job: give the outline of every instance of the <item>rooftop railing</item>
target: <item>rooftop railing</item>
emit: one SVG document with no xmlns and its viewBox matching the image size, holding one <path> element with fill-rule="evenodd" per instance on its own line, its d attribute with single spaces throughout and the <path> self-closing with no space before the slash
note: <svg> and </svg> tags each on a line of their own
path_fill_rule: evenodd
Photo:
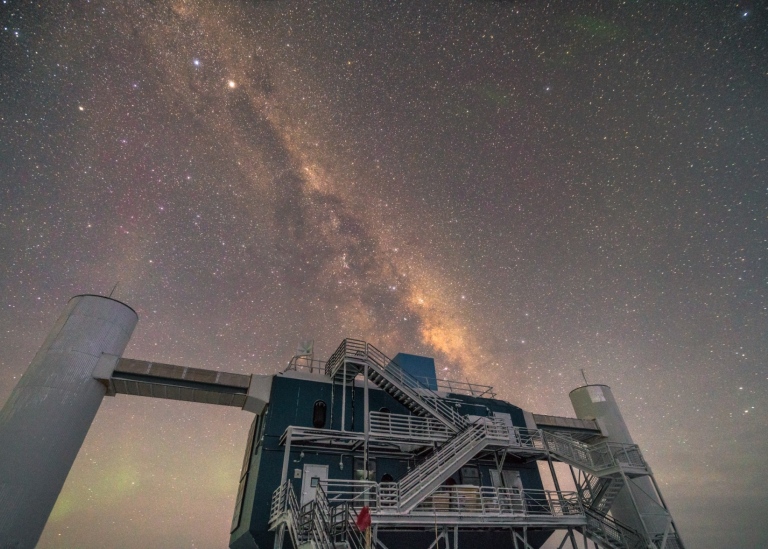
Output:
<svg viewBox="0 0 768 549">
<path fill-rule="evenodd" d="M 414 376 L 416 380 L 428 387 L 431 383 L 436 382 L 437 391 L 486 398 L 495 398 L 496 394 L 491 386 L 461 381 L 446 379 L 436 379 L 419 376 Z"/>
<path fill-rule="evenodd" d="M 308 356 L 295 356 L 290 360 L 288 365 L 284 371 L 304 371 L 316 374 L 325 374 L 326 370 L 326 362 L 324 361 L 315 359 Z"/>
</svg>

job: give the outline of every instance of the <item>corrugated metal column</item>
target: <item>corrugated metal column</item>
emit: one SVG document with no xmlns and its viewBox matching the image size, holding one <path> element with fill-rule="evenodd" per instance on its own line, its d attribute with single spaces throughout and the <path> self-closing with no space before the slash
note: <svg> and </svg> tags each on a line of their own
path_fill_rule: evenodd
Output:
<svg viewBox="0 0 768 549">
<path fill-rule="evenodd" d="M 106 390 L 104 385 L 92 377 L 93 370 L 103 353 L 120 356 L 126 347 L 138 319 L 133 309 L 118 301 L 100 296 L 84 295 L 75 297 L 70 301 L 0 412 L 0 545 L 17 549 L 31 549 L 36 545 L 99 406 Z"/>
</svg>

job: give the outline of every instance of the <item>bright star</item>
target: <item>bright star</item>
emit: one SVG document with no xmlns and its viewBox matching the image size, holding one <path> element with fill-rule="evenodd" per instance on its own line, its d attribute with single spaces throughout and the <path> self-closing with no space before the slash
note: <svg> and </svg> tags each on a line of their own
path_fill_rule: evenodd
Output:
<svg viewBox="0 0 768 549">
<path fill-rule="evenodd" d="M 235 88 L 236 86 L 236 85 L 235 81 L 231 80 L 229 80 L 228 83 L 229 88 Z"/>
</svg>

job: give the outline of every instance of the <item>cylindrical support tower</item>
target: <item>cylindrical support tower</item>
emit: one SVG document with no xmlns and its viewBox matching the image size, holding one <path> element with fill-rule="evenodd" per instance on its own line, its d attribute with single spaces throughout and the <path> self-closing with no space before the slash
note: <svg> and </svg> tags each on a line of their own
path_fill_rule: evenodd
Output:
<svg viewBox="0 0 768 549">
<path fill-rule="evenodd" d="M 127 345 L 138 319 L 134 310 L 115 299 L 92 295 L 82 295 L 72 298 L 0 412 L 0 546 L 21 549 L 31 549 L 35 547 L 106 391 L 105 386 L 92 377 L 93 370 L 103 353 L 120 356 Z"/>
<path fill-rule="evenodd" d="M 627 485 L 617 495 L 611 507 L 611 514 L 615 519 L 651 536 L 659 533 L 663 533 L 667 525 L 667 521 L 660 512 L 664 508 L 657 496 L 652 482 L 649 476 L 642 476 L 629 480 L 634 485 L 631 495 Z M 610 388 L 605 385 L 587 385 L 573 390 L 569 395 L 576 415 L 581 419 L 595 419 L 606 435 L 605 441 L 624 444 L 634 444 L 629 431 Z"/>
<path fill-rule="evenodd" d="M 603 385 L 586 385 L 573 390 L 569 396 L 578 419 L 597 419 L 607 434 L 607 441 L 628 444 L 634 444 L 628 429 L 625 423 L 609 386 Z"/>
</svg>

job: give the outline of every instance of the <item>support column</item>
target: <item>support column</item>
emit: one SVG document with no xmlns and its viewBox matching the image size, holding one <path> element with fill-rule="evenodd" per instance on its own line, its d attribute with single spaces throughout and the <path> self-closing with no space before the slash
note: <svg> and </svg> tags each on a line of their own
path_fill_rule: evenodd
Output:
<svg viewBox="0 0 768 549">
<path fill-rule="evenodd" d="M 31 549 L 35 547 L 106 391 L 106 387 L 92 376 L 93 370 L 103 353 L 119 357 L 123 352 L 139 319 L 134 310 L 117 300 L 96 295 L 81 295 L 71 299 L 0 412 L 0 539 L 3 545 L 20 549 Z"/>
<path fill-rule="evenodd" d="M 343 433 L 345 431 L 346 415 L 346 391 L 347 364 L 345 359 L 343 369 L 342 388 L 343 386 L 342 395 L 341 418 L 341 424 L 340 429 Z M 353 391 L 354 389 L 354 380 L 353 382 Z"/>
<path fill-rule="evenodd" d="M 370 428 L 369 407 L 369 373 L 368 364 L 367 360 L 364 369 L 364 461 L 365 481 L 369 480 L 369 432 Z"/>
<path fill-rule="evenodd" d="M 286 443 L 285 443 L 283 460 L 281 476 L 281 486 L 285 483 L 288 477 L 288 471 L 290 458 L 292 438 L 292 426 L 289 426 L 287 430 Z"/>
</svg>

